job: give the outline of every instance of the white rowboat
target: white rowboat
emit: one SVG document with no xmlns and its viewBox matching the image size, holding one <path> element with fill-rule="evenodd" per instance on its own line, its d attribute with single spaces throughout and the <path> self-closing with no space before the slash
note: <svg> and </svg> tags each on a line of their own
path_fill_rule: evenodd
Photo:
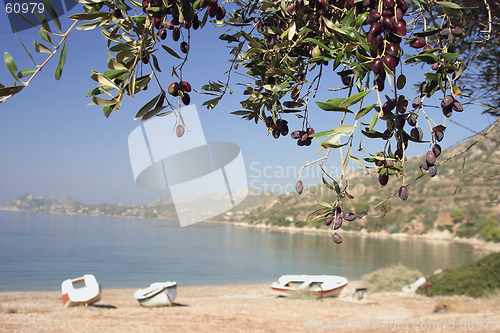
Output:
<svg viewBox="0 0 500 333">
<path fill-rule="evenodd" d="M 63 296 L 62 297 L 62 302 L 65 308 L 73 306 L 84 305 L 89 305 L 95 303 L 101 299 L 101 287 L 98 283 L 93 275 L 88 274 L 78 278 L 72 279 L 68 279 L 63 282 L 61 287 Z M 80 286 L 83 282 L 83 286 L 79 287 Z"/>
<path fill-rule="evenodd" d="M 148 307 L 172 306 L 177 293 L 176 289 L 177 285 L 175 281 L 173 282 L 159 282 L 151 284 L 148 288 L 144 289 L 140 289 L 135 292 L 134 296 L 137 300 L 141 306 Z"/>
<path fill-rule="evenodd" d="M 314 296 L 323 297 L 332 297 L 339 296 L 343 288 L 348 284 L 348 280 L 344 277 L 327 275 L 285 275 L 280 277 L 278 281 L 271 284 L 271 286 L 273 293 L 279 296 L 288 296 L 297 291 L 304 291 Z"/>
</svg>

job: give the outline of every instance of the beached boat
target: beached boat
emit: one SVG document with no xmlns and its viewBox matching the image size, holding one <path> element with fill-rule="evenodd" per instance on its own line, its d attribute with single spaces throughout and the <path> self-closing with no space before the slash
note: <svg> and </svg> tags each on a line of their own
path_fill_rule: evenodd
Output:
<svg viewBox="0 0 500 333">
<path fill-rule="evenodd" d="M 343 288 L 348 284 L 348 280 L 346 278 L 338 276 L 322 275 L 285 275 L 280 277 L 278 281 L 271 284 L 271 286 L 273 293 L 279 296 L 288 296 L 295 292 L 306 292 L 312 295 L 320 297 L 332 297 L 339 296 Z"/>
<path fill-rule="evenodd" d="M 405 285 L 402 289 L 403 292 L 407 294 L 414 294 L 418 288 L 426 283 L 426 278 L 424 277 L 422 277 L 418 279 L 418 280 L 411 284 Z"/>
<path fill-rule="evenodd" d="M 137 300 L 141 306 L 148 307 L 172 306 L 177 293 L 176 289 L 177 285 L 175 281 L 173 282 L 159 282 L 151 284 L 148 288 L 144 289 L 140 289 L 135 292 L 134 296 Z"/>
<path fill-rule="evenodd" d="M 71 279 L 65 280 L 62 284 L 62 301 L 63 305 L 67 308 L 72 306 L 83 305 L 89 305 L 95 303 L 101 299 L 101 287 L 94 276 L 90 274 L 87 274 L 82 277 Z"/>
</svg>

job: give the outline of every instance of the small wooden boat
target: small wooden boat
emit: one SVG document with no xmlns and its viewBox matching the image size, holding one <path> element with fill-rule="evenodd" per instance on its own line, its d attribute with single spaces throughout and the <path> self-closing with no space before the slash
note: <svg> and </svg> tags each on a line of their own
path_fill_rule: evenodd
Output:
<svg viewBox="0 0 500 333">
<path fill-rule="evenodd" d="M 173 282 L 159 282 L 151 284 L 148 288 L 144 289 L 140 289 L 135 292 L 134 296 L 142 307 L 148 307 L 172 306 L 177 293 L 176 289 L 177 285 L 175 281 Z"/>
<path fill-rule="evenodd" d="M 93 275 L 87 274 L 82 277 L 71 279 L 65 280 L 62 284 L 62 302 L 65 308 L 73 306 L 84 305 L 89 305 L 95 303 L 101 299 L 101 287 L 98 283 Z"/>
<path fill-rule="evenodd" d="M 279 296 L 288 296 L 295 292 L 300 291 L 309 293 L 311 295 L 321 297 L 332 297 L 339 296 L 343 288 L 347 286 L 348 281 L 345 277 L 326 275 L 285 275 L 280 277 L 278 281 L 271 284 L 271 286 L 273 293 Z"/>
</svg>

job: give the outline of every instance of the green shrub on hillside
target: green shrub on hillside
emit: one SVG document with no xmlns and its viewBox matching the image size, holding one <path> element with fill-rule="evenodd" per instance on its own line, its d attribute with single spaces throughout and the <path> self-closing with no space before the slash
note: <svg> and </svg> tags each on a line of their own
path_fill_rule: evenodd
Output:
<svg viewBox="0 0 500 333">
<path fill-rule="evenodd" d="M 454 223 L 457 223 L 462 222 L 465 217 L 463 210 L 453 210 L 451 213 L 451 217 Z"/>
<path fill-rule="evenodd" d="M 415 269 L 408 268 L 401 264 L 398 264 L 383 268 L 368 274 L 363 275 L 362 279 L 365 281 L 367 289 L 370 291 L 401 291 L 402 287 L 406 285 L 414 282 L 418 279 L 423 276 L 421 272 Z"/>
<path fill-rule="evenodd" d="M 481 237 L 487 241 L 491 241 L 498 242 L 500 239 L 500 229 L 498 225 L 499 224 L 496 220 L 491 217 L 487 217 L 484 224 L 480 230 L 481 234 Z"/>
<path fill-rule="evenodd" d="M 447 269 L 439 274 L 430 276 L 428 279 L 434 282 L 433 289 L 435 295 L 466 295 L 474 297 L 482 297 L 486 292 L 490 292 L 497 288 L 500 288 L 500 253 L 493 253 L 477 261 L 468 263 L 455 267 Z M 422 286 L 417 292 L 423 293 Z"/>
</svg>

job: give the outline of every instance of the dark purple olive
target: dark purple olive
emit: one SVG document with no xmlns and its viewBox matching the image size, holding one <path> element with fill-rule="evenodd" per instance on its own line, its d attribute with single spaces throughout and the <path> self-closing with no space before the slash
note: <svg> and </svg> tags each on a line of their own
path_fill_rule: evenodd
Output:
<svg viewBox="0 0 500 333">
<path fill-rule="evenodd" d="M 401 0 L 401 4 L 400 7 L 404 14 L 405 13 L 406 13 L 408 9 L 408 6 L 405 0 Z"/>
<path fill-rule="evenodd" d="M 444 116 L 448 118 L 450 118 L 452 116 L 453 110 L 451 106 L 447 106 L 449 107 L 443 107 L 442 110 Z"/>
<path fill-rule="evenodd" d="M 286 124 L 284 124 L 282 128 L 280 129 L 280 133 L 283 137 L 284 136 L 288 135 L 289 131 L 288 125 Z"/>
<path fill-rule="evenodd" d="M 291 137 L 294 139 L 299 139 L 300 135 L 300 131 L 298 130 L 295 131 L 291 133 Z"/>
<path fill-rule="evenodd" d="M 123 17 L 122 13 L 120 9 L 115 9 L 113 13 L 114 17 L 119 19 L 122 18 L 123 18 Z"/>
<path fill-rule="evenodd" d="M 383 91 L 385 86 L 385 82 L 384 78 L 383 78 L 379 76 L 375 80 L 375 84 L 379 92 Z"/>
<path fill-rule="evenodd" d="M 418 96 L 413 100 L 412 105 L 412 107 L 415 109 L 421 107 L 422 104 L 420 96 Z"/>
<path fill-rule="evenodd" d="M 341 244 L 342 242 L 342 237 L 337 233 L 333 233 L 331 237 L 334 243 L 335 242 L 337 244 Z"/>
<path fill-rule="evenodd" d="M 454 100 L 453 105 L 452 103 L 452 108 L 454 111 L 461 112 L 463 111 L 463 106 L 458 100 Z"/>
<path fill-rule="evenodd" d="M 179 138 L 183 136 L 185 132 L 185 129 L 183 125 L 178 125 L 176 128 L 176 136 Z"/>
<path fill-rule="evenodd" d="M 370 27 L 369 33 L 375 35 L 381 32 L 382 30 L 382 26 L 380 22 L 373 22 Z"/>
<path fill-rule="evenodd" d="M 433 166 L 429 166 L 429 171 L 428 169 L 430 177 L 434 177 L 437 173 L 437 166 L 435 165 L 431 165 Z"/>
<path fill-rule="evenodd" d="M 390 34 L 386 34 L 386 39 L 390 42 L 395 43 L 399 45 L 400 44 L 402 40 L 400 36 L 392 33 L 388 33 Z"/>
<path fill-rule="evenodd" d="M 189 94 L 185 93 L 184 93 L 181 99 L 184 105 L 186 105 L 186 106 L 190 104 L 190 98 Z"/>
<path fill-rule="evenodd" d="M 200 23 L 197 15 L 196 14 L 193 18 L 192 22 L 192 26 L 194 30 L 196 30 L 200 27 Z"/>
<path fill-rule="evenodd" d="M 450 29 L 448 28 L 444 28 L 442 29 L 438 32 L 438 36 L 441 38 L 447 38 L 450 33 Z"/>
<path fill-rule="evenodd" d="M 454 100 L 453 96 L 449 95 L 448 95 L 444 97 L 441 102 L 441 106 L 442 108 L 449 107 L 453 104 Z"/>
<path fill-rule="evenodd" d="M 185 42 L 184 41 L 180 44 L 180 48 L 181 52 L 185 53 L 186 55 L 189 51 L 189 45 Z"/>
<path fill-rule="evenodd" d="M 220 5 L 219 5 L 217 9 L 216 18 L 218 20 L 223 20 L 226 14 L 226 11 L 224 7 Z"/>
<path fill-rule="evenodd" d="M 167 36 L 167 33 L 165 29 L 161 29 L 159 32 L 159 36 L 161 40 L 165 40 Z"/>
<path fill-rule="evenodd" d="M 303 182 L 300 180 L 299 179 L 296 183 L 295 188 L 297 193 L 300 194 L 303 192 Z"/>
<path fill-rule="evenodd" d="M 432 148 L 432 150 L 436 158 L 440 156 L 441 152 L 442 152 L 441 147 L 439 144 L 435 144 Z"/>
<path fill-rule="evenodd" d="M 393 8 L 395 4 L 395 1 L 393 0 L 384 0 L 384 3 L 387 8 Z"/>
<path fill-rule="evenodd" d="M 407 123 L 412 127 L 416 125 L 417 119 L 417 118 L 415 114 L 410 114 L 408 118 L 407 119 Z"/>
<path fill-rule="evenodd" d="M 394 44 L 395 43 L 391 43 L 387 45 L 386 50 L 387 54 L 390 56 L 394 57 L 398 55 L 399 49 L 398 45 Z"/>
<path fill-rule="evenodd" d="M 313 128 L 307 128 L 307 131 L 306 129 L 308 136 L 309 134 L 309 136 L 314 134 L 315 132 Z"/>
<path fill-rule="evenodd" d="M 405 119 L 403 115 L 399 115 L 396 117 L 395 124 L 396 129 L 400 130 L 403 129 L 405 123 Z"/>
<path fill-rule="evenodd" d="M 395 33 L 395 20 L 393 16 L 387 16 L 382 19 L 383 24 L 384 28 L 390 31 L 394 31 Z"/>
<path fill-rule="evenodd" d="M 416 127 L 412 129 L 410 133 L 410 136 L 414 138 L 415 140 L 422 141 L 423 137 L 423 131 L 420 127 Z"/>
<path fill-rule="evenodd" d="M 422 160 L 422 169 L 427 170 L 429 169 L 429 164 L 427 160 L 425 154 Z"/>
<path fill-rule="evenodd" d="M 373 22 L 376 22 L 380 20 L 381 16 L 381 15 L 377 10 L 376 12 L 375 10 L 370 12 L 369 16 Z"/>
<path fill-rule="evenodd" d="M 208 15 L 212 18 L 216 16 L 217 14 L 218 8 L 217 4 L 209 4 L 208 9 Z"/>
<path fill-rule="evenodd" d="M 416 48 L 416 49 L 424 47 L 426 44 L 425 40 L 419 38 L 414 40 L 413 39 L 410 43 L 410 45 L 412 48 Z"/>
<path fill-rule="evenodd" d="M 333 230 L 335 230 L 339 229 L 342 224 L 343 220 L 344 219 L 340 216 L 337 216 L 334 221 L 334 225 L 332 226 Z"/>
<path fill-rule="evenodd" d="M 394 152 L 394 156 L 400 159 L 401 161 L 403 158 L 403 153 L 404 153 L 402 149 L 398 149 Z"/>
<path fill-rule="evenodd" d="M 436 159 L 436 157 L 433 151 L 428 151 L 425 156 L 426 156 L 426 159 L 429 164 L 431 164 L 431 165 L 435 163 Z"/>
<path fill-rule="evenodd" d="M 344 220 L 349 221 L 354 221 L 356 218 L 356 214 L 353 213 L 349 211 L 344 211 L 346 212 L 343 212 L 342 216 Z"/>
<path fill-rule="evenodd" d="M 276 139 L 278 139 L 280 136 L 280 130 L 278 128 L 274 128 L 272 132 L 272 136 Z"/>
<path fill-rule="evenodd" d="M 455 36 L 458 37 L 462 35 L 463 33 L 463 32 L 462 28 L 458 27 L 454 27 L 451 29 L 451 33 Z"/>
<path fill-rule="evenodd" d="M 383 62 L 392 72 L 396 68 L 396 64 L 395 60 L 392 56 L 388 55 L 387 55 L 383 57 Z"/>
<path fill-rule="evenodd" d="M 435 139 L 439 142 L 441 142 L 443 140 L 444 136 L 444 132 L 440 131 L 436 131 L 434 135 L 435 135 Z"/>
<path fill-rule="evenodd" d="M 327 226 L 331 224 L 332 223 L 334 219 L 333 217 L 331 217 L 327 218 L 324 222 L 326 226 L 327 224 Z"/>
<path fill-rule="evenodd" d="M 383 63 L 384 63 L 382 59 L 380 58 L 378 58 L 373 61 L 372 68 L 373 72 L 376 74 L 380 73 L 381 69 L 382 71 Z"/>
<path fill-rule="evenodd" d="M 172 32 L 172 38 L 176 43 L 179 40 L 180 36 L 180 32 L 179 28 L 174 28 Z"/>
<path fill-rule="evenodd" d="M 390 176 L 386 175 L 379 174 L 379 179 L 378 177 L 379 183 L 382 186 L 386 186 L 388 182 L 389 178 L 389 177 Z"/>
<path fill-rule="evenodd" d="M 393 10 L 385 9 L 382 12 L 382 17 L 390 17 L 394 16 L 394 14 Z"/>
<path fill-rule="evenodd" d="M 398 7 L 396 10 L 396 19 L 397 21 L 401 21 L 403 18 L 404 14 L 401 8 Z"/>
<path fill-rule="evenodd" d="M 408 191 L 406 186 L 401 186 L 398 192 L 400 199 L 404 201 L 408 199 Z"/>
</svg>

